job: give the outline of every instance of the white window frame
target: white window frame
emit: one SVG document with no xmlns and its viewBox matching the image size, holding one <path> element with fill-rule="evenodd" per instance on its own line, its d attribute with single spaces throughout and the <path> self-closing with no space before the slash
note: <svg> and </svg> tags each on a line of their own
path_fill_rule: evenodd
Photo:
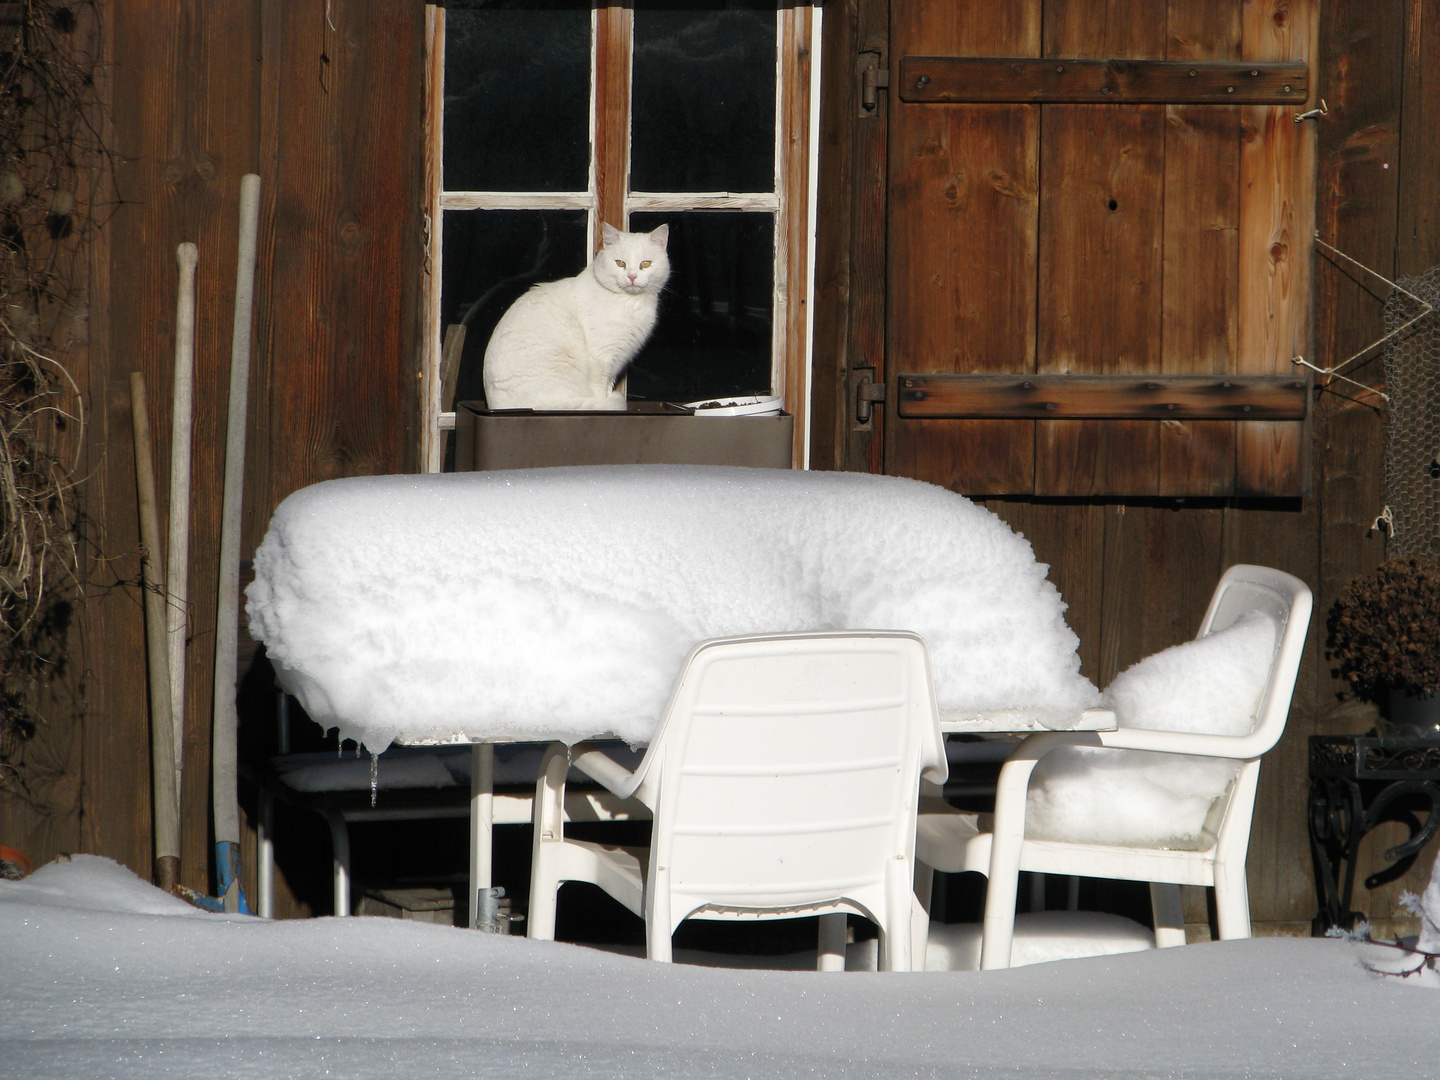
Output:
<svg viewBox="0 0 1440 1080">
<path fill-rule="evenodd" d="M 587 211 L 593 250 L 598 250 L 601 221 L 638 212 L 711 210 L 771 212 L 774 220 L 772 387 L 795 417 L 792 463 L 807 468 L 813 311 L 819 97 L 821 8 L 807 6 L 777 7 L 775 189 L 764 193 L 629 191 L 629 127 L 633 10 L 626 7 L 592 8 L 591 149 L 587 191 L 566 192 L 451 191 L 442 187 L 445 8 L 432 4 L 426 6 L 425 236 L 422 272 L 423 338 L 419 369 L 422 417 L 419 453 L 422 472 L 439 472 L 443 465 L 443 432 L 454 427 L 454 413 L 442 411 L 441 360 L 442 353 L 441 286 L 444 211 L 451 210 L 518 210 L 575 209 Z M 619 54 L 625 58 L 621 66 L 608 63 Z"/>
</svg>

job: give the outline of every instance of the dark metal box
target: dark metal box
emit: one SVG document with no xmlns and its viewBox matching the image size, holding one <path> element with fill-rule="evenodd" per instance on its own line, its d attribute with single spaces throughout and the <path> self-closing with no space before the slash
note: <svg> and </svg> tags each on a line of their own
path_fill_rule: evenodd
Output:
<svg viewBox="0 0 1440 1080">
<path fill-rule="evenodd" d="M 572 465 L 611 464 L 688 464 L 788 468 L 792 465 L 793 416 L 787 413 L 768 416 L 697 416 L 686 407 L 650 402 L 631 402 L 627 412 L 574 412 L 490 411 L 481 401 L 456 403 L 454 470 L 468 471 Z"/>
</svg>

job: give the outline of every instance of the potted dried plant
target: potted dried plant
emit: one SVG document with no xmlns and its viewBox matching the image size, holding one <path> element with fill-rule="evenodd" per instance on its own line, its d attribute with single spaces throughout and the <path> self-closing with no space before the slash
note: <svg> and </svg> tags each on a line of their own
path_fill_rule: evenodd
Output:
<svg viewBox="0 0 1440 1080">
<path fill-rule="evenodd" d="M 1347 682 L 1354 696 L 1382 706 L 1381 735 L 1440 737 L 1440 560 L 1429 556 L 1387 559 L 1373 571 L 1354 580 L 1329 611 L 1327 622 L 1327 657 L 1339 664 L 1333 673 Z"/>
</svg>

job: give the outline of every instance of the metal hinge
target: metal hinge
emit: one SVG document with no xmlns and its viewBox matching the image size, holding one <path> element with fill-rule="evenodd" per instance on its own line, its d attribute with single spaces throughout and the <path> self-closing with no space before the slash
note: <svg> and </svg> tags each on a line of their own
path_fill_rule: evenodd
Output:
<svg viewBox="0 0 1440 1080">
<path fill-rule="evenodd" d="M 881 66 L 882 56 L 877 52 L 865 52 L 860 54 L 861 71 L 860 116 L 878 116 L 878 91 L 890 87 L 890 70 Z"/>
<path fill-rule="evenodd" d="M 872 367 L 853 368 L 850 374 L 850 382 L 855 399 L 854 420 L 857 428 L 869 428 L 874 414 L 873 406 L 886 401 L 887 395 L 885 382 L 875 380 L 876 369 Z"/>
</svg>

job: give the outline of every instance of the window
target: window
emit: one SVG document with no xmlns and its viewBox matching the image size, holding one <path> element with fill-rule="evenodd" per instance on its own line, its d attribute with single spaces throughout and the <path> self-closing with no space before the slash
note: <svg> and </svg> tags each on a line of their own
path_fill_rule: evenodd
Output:
<svg viewBox="0 0 1440 1080">
<path fill-rule="evenodd" d="M 426 268 L 426 342 L 421 371 L 424 409 L 422 461 L 431 472 L 442 467 L 440 432 L 453 401 L 480 398 L 483 356 L 491 331 L 510 303 L 532 284 L 579 273 L 598 246 L 602 222 L 639 232 L 669 222 L 672 271 L 655 333 L 628 370 L 631 399 L 687 402 L 726 395 L 778 394 L 796 416 L 796 447 L 804 448 L 813 226 L 815 55 L 819 10 L 738 0 L 636 0 L 633 7 L 593 7 L 570 0 L 451 0 L 430 10 L 427 174 L 430 202 Z"/>
</svg>

